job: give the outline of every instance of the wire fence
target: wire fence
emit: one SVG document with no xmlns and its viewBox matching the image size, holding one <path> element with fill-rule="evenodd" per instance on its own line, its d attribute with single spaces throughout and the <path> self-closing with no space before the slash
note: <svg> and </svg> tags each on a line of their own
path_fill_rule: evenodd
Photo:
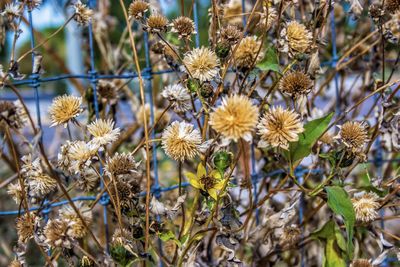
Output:
<svg viewBox="0 0 400 267">
<path fill-rule="evenodd" d="M 34 98 L 37 120 L 37 124 L 41 131 L 41 138 L 43 134 L 41 113 L 41 101 L 40 88 L 42 83 L 46 83 L 71 79 L 78 79 L 87 80 L 90 84 L 94 98 L 93 100 L 96 118 L 99 118 L 99 104 L 96 93 L 98 81 L 104 79 L 118 79 L 125 80 L 138 78 L 137 72 L 127 72 L 118 75 L 100 74 L 96 71 L 92 23 L 89 23 L 88 28 L 90 59 L 90 70 L 85 74 L 65 74 L 43 78 L 38 73 L 33 73 L 27 78 L 22 80 L 14 81 L 13 85 L 17 86 L 24 85 L 29 85 L 32 89 L 34 93 Z M 172 73 L 176 70 L 169 69 L 158 71 L 153 71 L 150 60 L 149 43 L 148 33 L 144 31 L 145 68 L 142 70 L 141 75 L 145 82 L 146 101 L 150 106 L 150 125 L 154 125 L 155 121 L 155 110 L 152 91 L 152 80 L 154 76 L 159 75 Z M 254 149 L 253 144 L 251 147 L 251 175 L 254 194 L 254 205 L 257 206 L 258 202 L 258 182 L 263 178 L 269 177 L 285 173 L 285 170 L 277 170 L 267 173 L 257 173 Z M 180 185 L 175 185 L 167 187 L 160 187 L 158 168 L 158 162 L 156 153 L 153 153 L 152 162 L 153 162 L 154 178 L 151 192 L 156 198 L 160 198 L 162 193 L 177 189 Z M 321 66 L 335 68 L 338 60 L 338 56 L 336 42 L 336 31 L 333 7 L 330 13 L 330 22 L 332 53 L 331 61 L 323 62 Z M 368 161 L 374 164 L 378 171 L 378 175 L 382 176 L 382 164 L 390 162 L 399 162 L 400 159 L 384 160 L 384 152 L 378 139 L 375 144 L 377 153 L 373 160 Z M 97 203 L 103 206 L 103 217 L 107 246 L 107 253 L 109 250 L 109 239 L 108 218 L 109 216 L 107 208 L 110 202 L 109 196 L 105 192 Z M 64 200 L 52 203 L 46 200 L 42 206 L 37 206 L 30 208 L 30 211 L 40 211 L 47 218 L 53 208 L 68 204 L 70 201 Z M 334 79 L 334 84 L 336 99 L 336 114 L 342 113 L 342 106 L 339 86 L 340 72 L 336 72 Z M 198 27 L 198 10 L 197 1 L 193 0 L 193 20 L 195 24 L 196 33 L 195 38 L 195 46 L 200 47 L 200 39 Z M 27 8 L 30 34 L 30 45 L 33 51 L 35 47 L 34 24 L 34 19 L 31 10 Z M 302 177 L 310 172 L 316 173 L 320 173 L 322 170 L 311 170 L 299 167 L 294 174 L 302 184 Z M 304 216 L 304 196 L 302 196 L 299 205 L 299 225 L 302 224 Z M 0 211 L 0 216 L 12 216 L 19 215 L 25 212 L 23 209 L 22 210 Z M 96 200 L 96 196 L 82 196 L 73 198 L 72 201 L 92 201 Z M 305 251 L 303 247 L 300 252 L 301 254 L 301 267 L 306 266 L 305 260 Z M 93 9 L 96 9 L 96 0 L 88 0 L 88 6 Z M 258 207 L 255 211 L 256 219 L 256 224 L 260 223 Z M 242 8 L 244 14 L 246 12 L 245 0 L 242 0 Z M 155 128 L 151 133 L 151 138 L 155 139 Z M 32 52 L 32 68 L 34 64 L 35 56 Z M 186 187 L 191 184 L 183 182 L 181 187 Z M 152 147 L 153 151 L 156 151 L 156 145 L 153 141 Z M 243 16 L 243 25 L 246 26 L 246 16 Z M 141 192 L 140 196 L 145 196 L 147 192 Z M 393 60 L 388 59 L 387 62 L 393 62 Z M 384 228 L 384 220 L 381 220 L 382 224 Z M 383 217 L 384 213 L 379 214 Z M 100 187 L 103 188 L 103 182 Z M 162 245 L 160 249 L 162 254 Z M 385 264 L 391 260 L 389 259 Z"/>
</svg>

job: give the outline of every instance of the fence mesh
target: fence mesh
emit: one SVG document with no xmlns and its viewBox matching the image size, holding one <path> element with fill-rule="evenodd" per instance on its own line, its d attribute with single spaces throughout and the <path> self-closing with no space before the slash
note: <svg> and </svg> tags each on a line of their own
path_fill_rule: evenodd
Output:
<svg viewBox="0 0 400 267">
<path fill-rule="evenodd" d="M 42 78 L 40 74 L 32 73 L 28 78 L 13 81 L 13 86 L 18 86 L 27 85 L 31 87 L 34 93 L 35 109 L 37 120 L 37 124 L 41 131 L 41 139 L 43 136 L 43 131 L 41 113 L 41 94 L 40 90 L 42 84 L 71 79 L 80 79 L 88 81 L 93 91 L 93 99 L 96 117 L 99 118 L 99 103 L 96 92 L 99 80 L 110 79 L 131 80 L 139 77 L 136 72 L 126 72 L 122 74 L 99 74 L 96 69 L 94 42 L 92 24 L 90 22 L 87 28 L 89 40 L 90 62 L 90 69 L 88 73 L 76 74 L 63 74 L 55 76 Z M 152 71 L 152 67 L 150 61 L 149 42 L 148 33 L 144 31 L 144 52 L 146 65 L 141 74 L 145 82 L 145 89 L 147 101 L 150 105 L 150 125 L 154 125 L 155 119 L 155 111 L 152 90 L 152 81 L 154 76 L 165 74 L 171 74 L 175 70 L 168 69 L 160 71 Z M 284 173 L 284 170 L 277 170 L 267 173 L 256 173 L 254 146 L 251 146 L 251 174 L 254 193 L 254 206 L 258 205 L 257 192 L 258 188 L 257 184 L 262 178 L 276 175 Z M 159 182 L 158 167 L 158 160 L 155 152 L 153 155 L 152 160 L 154 172 L 154 180 L 151 191 L 151 194 L 158 198 L 165 192 L 177 189 L 180 185 L 175 185 L 167 187 L 161 187 Z M 338 58 L 336 43 L 336 32 L 333 8 L 330 12 L 330 25 L 331 35 L 332 57 L 330 61 L 324 62 L 320 65 L 335 68 Z M 377 175 L 382 176 L 382 166 L 384 163 L 399 162 L 399 159 L 385 160 L 380 140 L 376 140 L 377 153 L 373 160 L 368 162 L 374 164 L 378 171 Z M 68 199 L 55 202 L 44 201 L 43 205 L 30 208 L 30 211 L 39 211 L 46 216 L 51 212 L 53 208 L 68 204 Z M 110 202 L 108 195 L 105 192 L 98 203 L 103 206 L 103 218 L 106 236 L 107 246 L 107 252 L 109 249 L 108 211 L 107 208 Z M 339 90 L 340 72 L 336 72 L 334 79 L 334 85 L 336 96 L 336 114 L 340 114 L 343 110 Z M 33 52 L 35 50 L 34 17 L 31 10 L 27 8 L 30 36 L 30 45 Z M 195 46 L 199 48 L 200 42 L 198 27 L 198 13 L 197 0 L 193 0 L 193 18 L 196 30 L 195 42 Z M 311 170 L 299 167 L 294 174 L 302 184 L 302 177 L 310 172 L 317 173 L 321 170 Z M 22 209 L 16 210 L 0 211 L 0 216 L 14 216 L 26 212 Z M 82 196 L 73 198 L 72 201 L 92 201 L 96 200 L 96 196 Z M 303 199 L 299 203 L 299 225 L 302 224 L 304 216 Z M 96 9 L 96 0 L 88 0 L 89 8 Z M 307 266 L 304 260 L 304 247 L 301 251 L 302 258 L 301 261 L 301 267 Z M 257 207 L 255 211 L 257 224 L 259 223 L 259 211 Z M 242 8 L 244 14 L 245 12 L 245 0 L 242 0 Z M 151 138 L 155 139 L 155 130 L 153 129 L 151 133 Z M 32 52 L 32 67 L 34 66 L 35 56 Z M 188 182 L 183 182 L 182 187 L 190 186 Z M 243 25 L 246 26 L 246 16 L 243 16 Z M 154 151 L 156 150 L 156 144 L 153 142 L 152 146 Z M 147 192 L 141 192 L 140 196 L 145 196 Z M 384 219 L 382 222 L 382 227 L 384 227 Z M 384 216 L 383 210 L 380 216 Z M 159 250 L 163 251 L 161 245 Z M 389 62 L 394 60 L 387 59 Z"/>
</svg>

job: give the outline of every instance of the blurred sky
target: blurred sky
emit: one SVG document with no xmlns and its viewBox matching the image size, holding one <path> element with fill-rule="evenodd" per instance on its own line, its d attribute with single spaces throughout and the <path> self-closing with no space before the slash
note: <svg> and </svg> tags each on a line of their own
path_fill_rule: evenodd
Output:
<svg viewBox="0 0 400 267">
<path fill-rule="evenodd" d="M 49 1 L 45 1 L 40 7 L 39 9 L 35 9 L 32 13 L 33 17 L 33 24 L 34 28 L 38 30 L 42 30 L 50 26 L 53 27 L 61 26 L 65 20 L 65 18 L 61 8 L 56 6 L 56 4 Z M 30 34 L 28 26 L 22 23 L 21 26 L 23 32 L 20 37 L 18 44 L 19 46 L 29 40 Z M 25 11 L 25 17 L 28 17 L 27 11 Z"/>
</svg>

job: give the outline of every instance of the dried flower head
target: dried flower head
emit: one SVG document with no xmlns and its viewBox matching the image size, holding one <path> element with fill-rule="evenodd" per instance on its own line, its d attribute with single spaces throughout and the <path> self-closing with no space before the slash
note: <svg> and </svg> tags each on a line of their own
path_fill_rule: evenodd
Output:
<svg viewBox="0 0 400 267">
<path fill-rule="evenodd" d="M 156 13 L 149 16 L 148 20 L 147 18 L 147 23 L 145 29 L 149 31 L 151 33 L 156 34 L 154 33 L 159 33 L 166 32 L 167 30 L 168 23 L 168 19 L 164 16 L 161 14 Z"/>
<path fill-rule="evenodd" d="M 71 165 L 71 169 L 74 173 L 78 173 L 84 169 L 90 166 L 92 159 L 94 159 L 96 154 L 98 150 L 98 146 L 91 144 L 93 143 L 87 143 L 83 141 L 75 141 L 71 143 L 71 144 L 68 151 L 68 156 L 71 161 L 72 161 Z"/>
<path fill-rule="evenodd" d="M 56 188 L 57 184 L 55 180 L 49 176 L 45 174 L 35 176 L 31 177 L 32 178 L 28 180 L 29 196 L 32 197 L 37 198 L 41 198 L 45 196 L 51 192 Z"/>
<path fill-rule="evenodd" d="M 92 10 L 89 8 L 79 0 L 74 4 L 75 13 L 74 16 L 74 20 L 81 26 L 85 26 L 91 21 L 93 14 L 93 10 Z"/>
<path fill-rule="evenodd" d="M 57 167 L 59 168 L 66 173 L 70 174 L 72 160 L 70 159 L 69 154 L 69 149 L 71 145 L 71 143 L 68 139 L 65 144 L 61 145 L 60 150 L 60 151 L 57 156 Z"/>
<path fill-rule="evenodd" d="M 131 242 L 132 240 L 132 235 L 130 231 L 128 229 L 124 228 L 117 228 L 113 234 L 111 241 L 111 242 L 113 246 L 118 245 L 123 246 L 126 244 Z"/>
<path fill-rule="evenodd" d="M 17 3 L 12 2 L 7 4 L 6 4 L 4 9 L 1 15 L 7 17 L 10 21 L 17 17 L 19 17 L 21 14 L 21 6 Z"/>
<path fill-rule="evenodd" d="M 309 93 L 311 89 L 313 84 L 312 81 L 308 75 L 303 73 L 304 72 L 297 71 L 293 71 L 295 72 L 290 72 L 284 75 L 281 79 L 279 85 L 279 90 L 284 93 L 294 98 L 298 98 L 299 96 L 308 94 Z"/>
<path fill-rule="evenodd" d="M 27 115 L 20 101 L 10 102 L 12 101 L 0 101 L 0 125 L 6 124 L 3 126 L 7 125 L 12 128 L 17 129 L 21 129 L 25 124 L 27 120 Z"/>
<path fill-rule="evenodd" d="M 98 146 L 102 146 L 113 143 L 117 140 L 120 133 L 120 129 L 118 128 L 114 128 L 114 122 L 110 119 L 105 120 L 103 119 L 96 119 L 96 120 L 91 123 L 91 124 L 87 126 L 88 130 L 93 137 L 94 137 L 90 142 Z"/>
<path fill-rule="evenodd" d="M 251 68 L 259 61 L 264 57 L 264 53 L 261 48 L 261 41 L 257 40 L 257 36 L 247 36 L 239 43 L 235 53 L 233 55 L 234 61 L 235 59 L 235 64 L 240 68 L 245 69 L 249 69 Z"/>
<path fill-rule="evenodd" d="M 185 112 L 191 109 L 191 97 L 187 88 L 178 83 L 179 84 L 175 84 L 166 86 L 162 92 L 162 96 L 170 101 L 173 108 L 175 112 Z"/>
<path fill-rule="evenodd" d="M 354 210 L 356 214 L 356 220 L 362 222 L 369 223 L 373 221 L 378 217 L 378 213 L 377 210 L 380 206 L 379 201 L 378 203 L 379 198 L 375 193 L 369 192 L 370 193 L 365 193 L 360 196 L 355 196 L 352 200 Z"/>
<path fill-rule="evenodd" d="M 148 3 L 140 0 L 135 0 L 137 1 L 134 1 L 130 4 L 128 12 L 129 13 L 129 17 L 130 19 L 133 18 L 138 20 L 142 19 L 147 11 L 148 11 L 149 5 Z"/>
<path fill-rule="evenodd" d="M 119 89 L 114 81 L 110 81 L 100 80 L 97 87 L 97 91 L 100 97 L 100 100 L 104 103 L 108 103 L 112 105 L 116 104 L 118 99 L 118 89 Z"/>
<path fill-rule="evenodd" d="M 32 161 L 32 156 L 29 154 L 22 157 L 21 160 L 23 163 L 21 166 L 21 174 L 27 183 L 28 193 L 29 196 L 35 199 L 38 198 L 42 198 L 51 192 L 56 189 L 57 183 L 56 181 L 45 173 L 44 172 L 41 166 L 39 157 Z"/>
<path fill-rule="evenodd" d="M 213 80 L 218 74 L 219 60 L 215 53 L 208 48 L 204 47 L 196 48 L 186 54 L 183 60 L 183 62 L 186 67 L 185 71 L 189 71 L 190 75 L 202 82 L 209 81 Z"/>
<path fill-rule="evenodd" d="M 190 39 L 190 38 L 192 34 L 196 34 L 194 21 L 189 18 L 184 16 L 180 16 L 172 21 L 171 25 L 172 27 L 171 31 L 177 33 L 178 33 L 179 38 L 186 39 Z"/>
<path fill-rule="evenodd" d="M 46 238 L 45 242 L 51 247 L 59 247 L 64 248 L 71 249 L 74 241 L 73 236 L 72 238 L 71 225 L 74 223 L 63 219 L 50 219 L 44 229 L 44 234 Z"/>
<path fill-rule="evenodd" d="M 79 175 L 76 180 L 76 184 L 78 188 L 86 192 L 90 192 L 96 188 L 96 187 L 99 183 L 99 177 L 98 175 L 93 169 L 89 168 L 83 168 L 79 173 Z"/>
<path fill-rule="evenodd" d="M 369 8 L 369 14 L 371 18 L 372 18 L 375 23 L 379 23 L 379 21 L 385 14 L 385 13 L 384 9 L 383 9 L 381 4 L 374 3 L 376 4 L 371 4 Z"/>
<path fill-rule="evenodd" d="M 289 142 L 294 142 L 298 140 L 298 135 L 304 131 L 303 125 L 299 118 L 299 114 L 294 111 L 286 109 L 280 106 L 274 107 L 267 111 L 262 118 L 257 126 L 260 137 L 259 147 L 267 147 L 265 146 L 279 147 L 287 150 L 289 146 Z"/>
<path fill-rule="evenodd" d="M 129 210 L 132 202 L 133 202 L 138 193 L 140 189 L 140 188 L 136 181 L 127 181 L 123 179 L 119 179 L 121 180 L 116 181 L 115 186 L 110 186 L 110 191 L 109 189 L 111 199 L 115 200 L 114 201 L 114 202 L 119 203 L 119 207 L 123 210 Z"/>
<path fill-rule="evenodd" d="M 27 214 L 27 213 L 17 218 L 16 223 L 16 227 L 18 235 L 18 241 L 24 243 L 28 241 L 33 237 L 34 231 L 34 227 L 36 218 L 34 214 L 33 213 Z"/>
<path fill-rule="evenodd" d="M 306 53 L 310 47 L 312 39 L 312 35 L 310 31 L 308 31 L 304 25 L 299 23 L 296 21 L 290 21 L 286 26 L 280 33 L 281 38 L 280 43 L 282 53 L 283 52 L 289 53 L 292 57 L 300 53 Z"/>
<path fill-rule="evenodd" d="M 111 157 L 107 158 L 105 168 L 105 172 L 108 176 L 112 176 L 116 177 L 119 175 L 126 175 L 134 173 L 138 173 L 138 167 L 140 166 L 140 162 L 136 162 L 133 155 L 129 153 L 121 153 L 121 154 L 117 152 Z"/>
<path fill-rule="evenodd" d="M 246 12 L 246 10 L 243 10 L 242 0 L 229 0 L 223 7 L 221 10 L 222 14 L 223 12 L 222 20 L 227 24 L 242 26 L 243 20 L 243 12 Z M 251 7 L 250 3 L 246 1 L 244 7 Z"/>
<path fill-rule="evenodd" d="M 82 222 L 82 221 L 76 213 L 74 209 L 69 205 L 64 205 L 59 211 L 59 216 L 64 220 L 69 221 L 70 227 L 70 232 L 69 232 L 72 238 L 81 238 L 85 236 L 87 232 L 87 230 Z M 91 224 L 92 220 L 92 213 L 90 208 L 86 205 L 81 202 L 76 202 L 75 205 L 83 219 L 88 226 Z"/>
<path fill-rule="evenodd" d="M 260 22 L 258 26 L 259 29 L 264 31 L 268 31 L 275 22 L 276 21 L 278 16 L 277 11 L 273 7 L 266 5 L 263 6 L 263 11 L 260 18 Z M 268 1 L 265 2 L 268 3 Z"/>
<path fill-rule="evenodd" d="M 334 141 L 334 136 L 327 132 L 325 133 L 320 137 L 318 141 L 328 145 L 331 145 Z"/>
<path fill-rule="evenodd" d="M 164 150 L 167 155 L 175 160 L 180 161 L 189 160 L 193 158 L 199 154 L 200 147 L 202 142 L 201 137 L 199 130 L 195 129 L 193 125 L 183 121 L 181 122 L 175 121 L 163 131 L 162 136 L 162 146 Z"/>
<path fill-rule="evenodd" d="M 257 123 L 258 117 L 258 108 L 252 104 L 251 100 L 247 97 L 242 95 L 232 95 L 228 97 L 222 99 L 222 103 L 215 111 L 210 114 L 210 124 L 214 130 L 221 134 L 224 137 L 236 141 L 241 138 L 242 138 L 248 141 L 252 139 L 252 132 L 255 127 Z"/>
<path fill-rule="evenodd" d="M 222 28 L 222 30 L 220 32 L 220 37 L 222 41 L 225 41 L 232 45 L 236 44 L 242 36 L 242 33 L 239 28 L 233 25 L 227 25 L 226 27 Z"/>
<path fill-rule="evenodd" d="M 281 246 L 292 246 L 296 244 L 300 239 L 301 235 L 301 229 L 296 225 L 290 225 L 292 226 L 288 226 L 284 227 L 282 235 L 280 237 L 279 242 Z"/>
<path fill-rule="evenodd" d="M 27 5 L 30 10 L 32 10 L 39 7 L 42 3 L 42 0 L 23 0 L 23 2 Z"/>
<path fill-rule="evenodd" d="M 16 183 L 11 183 L 8 187 L 7 193 L 12 196 L 13 200 L 19 205 L 21 202 L 23 198 L 23 192 L 21 186 L 19 182 L 14 182 Z"/>
<path fill-rule="evenodd" d="M 66 127 L 68 122 L 75 119 L 83 110 L 81 109 L 82 99 L 83 98 L 69 95 L 62 95 L 64 96 L 59 96 L 54 99 L 49 109 L 50 117 L 52 123 L 51 127 L 62 124 Z"/>
<path fill-rule="evenodd" d="M 400 0 L 385 0 L 384 5 L 386 11 L 392 14 L 394 14 L 398 11 L 400 10 Z"/>
<path fill-rule="evenodd" d="M 344 143 L 344 145 L 351 151 L 355 153 L 361 151 L 368 140 L 368 135 L 366 127 L 364 123 L 360 122 L 353 121 L 349 121 L 338 127 L 340 128 L 340 130 L 339 135 L 334 138 L 339 139 Z"/>
<path fill-rule="evenodd" d="M 370 261 L 371 260 L 365 259 L 356 259 L 351 262 L 350 267 L 373 267 L 373 266 Z"/>
</svg>

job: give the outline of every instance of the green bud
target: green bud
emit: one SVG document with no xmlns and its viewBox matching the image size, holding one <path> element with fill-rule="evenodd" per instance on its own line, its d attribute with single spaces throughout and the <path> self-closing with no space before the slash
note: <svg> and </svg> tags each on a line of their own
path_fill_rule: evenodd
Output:
<svg viewBox="0 0 400 267">
<path fill-rule="evenodd" d="M 215 50 L 216 54 L 219 58 L 224 59 L 229 55 L 230 49 L 230 45 L 226 42 L 220 42 L 222 43 L 218 43 Z"/>
<path fill-rule="evenodd" d="M 189 79 L 187 82 L 187 88 L 188 88 L 190 92 L 194 93 L 198 91 L 200 87 L 200 85 L 198 81 L 194 79 Z"/>
<path fill-rule="evenodd" d="M 216 168 L 221 171 L 225 171 L 230 165 L 232 161 L 232 154 L 225 151 L 220 151 L 215 154 L 213 158 L 213 162 Z"/>
<path fill-rule="evenodd" d="M 125 266 L 134 259 L 135 259 L 135 255 L 134 255 L 126 249 L 125 248 L 124 246 L 120 244 L 116 244 L 116 245 L 111 246 L 110 250 L 110 254 L 113 260 L 119 264 L 123 266 Z"/>
</svg>

